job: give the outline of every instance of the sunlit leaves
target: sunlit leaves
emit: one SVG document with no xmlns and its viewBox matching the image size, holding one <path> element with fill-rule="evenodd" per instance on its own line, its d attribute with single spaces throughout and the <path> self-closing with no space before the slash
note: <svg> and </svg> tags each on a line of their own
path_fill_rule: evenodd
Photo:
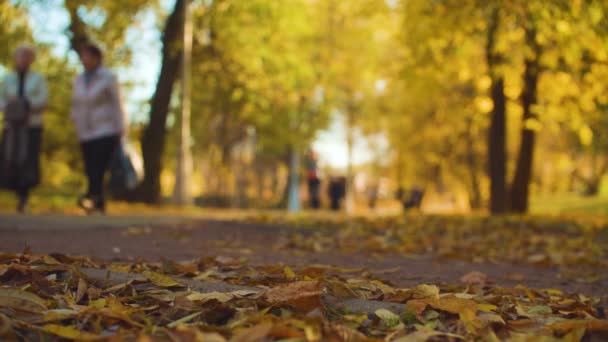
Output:
<svg viewBox="0 0 608 342">
<path fill-rule="evenodd" d="M 557 290 L 536 290 L 523 287 L 505 288 L 476 285 L 439 287 L 435 285 L 423 284 L 410 289 L 393 287 L 377 280 L 356 277 L 351 269 L 352 278 L 344 279 L 329 268 L 311 267 L 293 268 L 294 273 L 315 280 L 307 281 L 288 280 L 281 265 L 254 267 L 238 263 L 220 262 L 212 258 L 179 265 L 189 269 L 193 278 L 213 270 L 213 281 L 200 282 L 189 278 L 177 278 L 173 269 L 168 274 L 160 264 L 142 262 L 129 264 L 133 274 L 107 274 L 110 265 L 80 258 L 0 254 L 2 262 L 0 309 L 0 337 L 13 339 L 17 336 L 27 339 L 62 338 L 74 340 L 132 339 L 138 336 L 141 341 L 170 341 L 178 336 L 187 341 L 247 341 L 296 339 L 310 341 L 425 341 L 430 338 L 470 340 L 489 335 L 497 335 L 505 338 L 522 336 L 530 340 L 538 336 L 566 336 L 579 339 L 586 335 L 602 337 L 608 328 L 608 324 L 594 306 L 597 300 L 581 295 L 569 295 Z M 183 287 L 167 289 L 164 282 L 158 282 L 159 277 L 165 277 L 200 288 L 202 292 Z M 89 288 L 79 305 L 74 303 L 74 293 L 83 292 L 84 284 Z M 18 307 L 4 298 L 12 298 L 29 303 Z M 353 297 L 366 298 L 358 301 L 360 305 L 348 304 Z M 338 286 L 350 289 L 339 296 L 336 290 Z M 29 282 L 27 292 L 15 284 Z M 126 284 L 113 284 L 131 278 Z M 91 289 L 96 289 L 97 295 L 91 296 Z M 242 290 L 231 291 L 237 284 Z M 91 264 L 103 269 L 90 269 Z M 203 291 L 212 287 L 217 291 Z"/>
</svg>

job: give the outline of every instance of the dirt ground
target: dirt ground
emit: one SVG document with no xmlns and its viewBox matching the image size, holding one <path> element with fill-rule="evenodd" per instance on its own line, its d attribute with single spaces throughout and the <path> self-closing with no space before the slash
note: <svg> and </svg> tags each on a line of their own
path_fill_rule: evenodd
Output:
<svg viewBox="0 0 608 342">
<path fill-rule="evenodd" d="M 74 255 L 85 255 L 102 259 L 132 261 L 140 258 L 150 261 L 163 259 L 178 260 L 188 260 L 210 256 L 245 258 L 253 265 L 274 264 L 281 263 L 295 267 L 316 264 L 347 268 L 364 268 L 374 277 L 388 281 L 396 286 L 407 287 L 423 283 L 442 284 L 458 283 L 462 276 L 472 271 L 484 272 L 493 283 L 499 286 L 515 286 L 519 284 L 535 288 L 553 288 L 600 297 L 603 303 L 608 303 L 608 281 L 605 270 L 594 270 L 601 276 L 593 282 L 585 282 L 575 278 L 566 276 L 568 272 L 557 267 L 550 267 L 508 264 L 473 263 L 457 260 L 438 259 L 432 255 L 359 254 L 353 255 L 336 252 L 309 253 L 282 247 L 288 235 L 294 228 L 276 225 L 187 218 L 153 217 L 93 217 L 47 216 L 0 216 L 0 252 L 21 252 L 28 246 L 34 254 L 59 253 Z"/>
</svg>

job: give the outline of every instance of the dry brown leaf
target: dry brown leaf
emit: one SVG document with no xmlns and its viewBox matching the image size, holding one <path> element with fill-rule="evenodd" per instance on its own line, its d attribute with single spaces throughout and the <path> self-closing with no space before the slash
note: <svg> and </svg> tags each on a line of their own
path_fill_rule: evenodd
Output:
<svg viewBox="0 0 608 342">
<path fill-rule="evenodd" d="M 608 320 L 592 319 L 594 320 L 566 320 L 559 322 L 552 323 L 548 325 L 550 328 L 559 333 L 564 333 L 579 329 L 585 329 L 589 331 L 608 331 Z"/>
<path fill-rule="evenodd" d="M 15 335 L 12 327 L 12 322 L 10 318 L 5 315 L 1 313 L 0 314 L 0 337 L 3 337 L 8 338 Z"/>
<path fill-rule="evenodd" d="M 476 271 L 472 271 L 461 277 L 460 280 L 463 283 L 470 285 L 478 285 L 482 286 L 486 284 L 488 281 L 488 276 L 484 273 Z"/>
<path fill-rule="evenodd" d="M 317 281 L 302 281 L 276 287 L 265 292 L 263 296 L 269 303 L 276 304 L 289 304 L 300 310 L 307 312 L 321 306 L 321 302 L 320 297 L 322 293 L 321 284 Z"/>
<path fill-rule="evenodd" d="M 273 328 L 273 324 L 268 322 L 264 322 L 255 326 L 245 329 L 241 331 L 234 337 L 229 342 L 257 342 L 262 340 L 267 337 Z"/>
<path fill-rule="evenodd" d="M 181 284 L 172 278 L 168 276 L 156 272 L 150 271 L 144 271 L 143 274 L 145 276 L 154 284 L 157 286 L 162 287 L 172 287 L 181 286 Z"/>
<path fill-rule="evenodd" d="M 420 329 L 403 337 L 393 340 L 393 342 L 425 342 L 435 337 L 444 337 L 448 338 L 464 340 L 464 337 L 456 334 L 444 333 L 430 329 L 426 328 L 420 328 Z"/>
<path fill-rule="evenodd" d="M 84 297 L 87 292 L 87 285 L 86 281 L 83 278 L 79 278 L 79 280 L 76 294 L 74 300 L 77 305 Z"/>
<path fill-rule="evenodd" d="M 81 341 L 85 341 L 98 340 L 103 337 L 97 335 L 82 331 L 76 327 L 59 325 L 55 324 L 49 324 L 44 326 L 43 325 L 43 330 L 54 335 L 67 339 Z"/>
<path fill-rule="evenodd" d="M 8 307 L 13 309 L 37 313 L 40 313 L 46 310 L 46 303 L 43 299 L 32 293 L 16 289 L 12 289 L 0 288 L 0 307 Z"/>
</svg>

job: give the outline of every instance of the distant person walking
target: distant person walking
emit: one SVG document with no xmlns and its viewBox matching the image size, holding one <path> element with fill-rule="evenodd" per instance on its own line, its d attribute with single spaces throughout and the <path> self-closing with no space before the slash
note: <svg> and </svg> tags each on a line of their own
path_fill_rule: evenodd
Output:
<svg viewBox="0 0 608 342">
<path fill-rule="evenodd" d="M 320 198 L 320 189 L 321 185 L 318 168 L 318 158 L 315 152 L 311 150 L 308 153 L 306 163 L 307 161 L 307 178 L 309 195 L 310 205 L 312 209 L 319 209 L 321 205 Z"/>
<path fill-rule="evenodd" d="M 18 197 L 17 211 L 23 214 L 27 209 L 30 190 L 40 183 L 40 156 L 42 129 L 42 114 L 47 104 L 48 96 L 46 81 L 42 75 L 31 70 L 31 66 L 36 57 L 36 52 L 32 46 L 23 45 L 15 51 L 15 71 L 7 74 L 0 85 L 0 109 L 4 114 L 4 125 L 0 155 L 0 180 L 2 187 L 15 191 Z"/>
<path fill-rule="evenodd" d="M 104 213 L 106 208 L 104 193 L 104 179 L 115 151 L 119 146 L 121 137 L 126 134 L 127 124 L 127 118 L 122 101 L 117 77 L 108 69 L 103 66 L 103 53 L 96 45 L 87 45 L 79 51 L 80 59 L 84 67 L 84 72 L 76 77 L 73 83 L 72 108 L 72 116 L 81 145 L 88 185 L 88 189 L 85 195 L 79 199 L 79 206 L 89 213 L 97 212 Z"/>
<path fill-rule="evenodd" d="M 334 211 L 340 211 L 341 203 L 344 198 L 346 194 L 346 177 L 340 176 L 341 177 L 333 176 L 330 180 L 328 187 L 328 194 L 330 198 L 330 208 Z"/>
</svg>

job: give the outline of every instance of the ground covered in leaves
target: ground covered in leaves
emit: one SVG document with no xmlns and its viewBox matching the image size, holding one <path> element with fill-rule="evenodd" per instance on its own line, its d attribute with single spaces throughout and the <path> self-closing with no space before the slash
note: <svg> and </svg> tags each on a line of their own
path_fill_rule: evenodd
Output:
<svg viewBox="0 0 608 342">
<path fill-rule="evenodd" d="M 397 288 L 367 277 L 344 276 L 344 270 L 315 266 L 294 269 L 283 266 L 252 267 L 233 258 L 207 258 L 185 263 L 166 262 L 156 263 L 110 263 L 83 257 L 70 257 L 62 255 L 1 254 L 0 262 L 0 335 L 3 340 L 53 340 L 62 338 L 70 340 L 211 341 L 379 341 L 475 340 L 558 341 L 601 340 L 608 337 L 608 322 L 597 300 L 583 295 L 568 295 L 553 289 L 505 288 L 489 286 L 481 274 L 468 274 L 462 285 L 441 287 L 430 284 L 422 284 L 409 288 Z"/>
<path fill-rule="evenodd" d="M 3 217 L 0 223 L 0 283 L 0 340 L 66 340 L 269 341 L 354 341 L 381 340 L 413 341 L 458 340 L 571 341 L 608 339 L 604 308 L 607 302 L 608 221 L 599 217 L 558 218 L 409 216 L 398 218 L 356 218 L 267 215 L 254 214 L 237 216 L 231 221 L 147 217 L 143 219 L 51 217 Z M 167 260 L 194 260 L 181 263 Z"/>
</svg>

